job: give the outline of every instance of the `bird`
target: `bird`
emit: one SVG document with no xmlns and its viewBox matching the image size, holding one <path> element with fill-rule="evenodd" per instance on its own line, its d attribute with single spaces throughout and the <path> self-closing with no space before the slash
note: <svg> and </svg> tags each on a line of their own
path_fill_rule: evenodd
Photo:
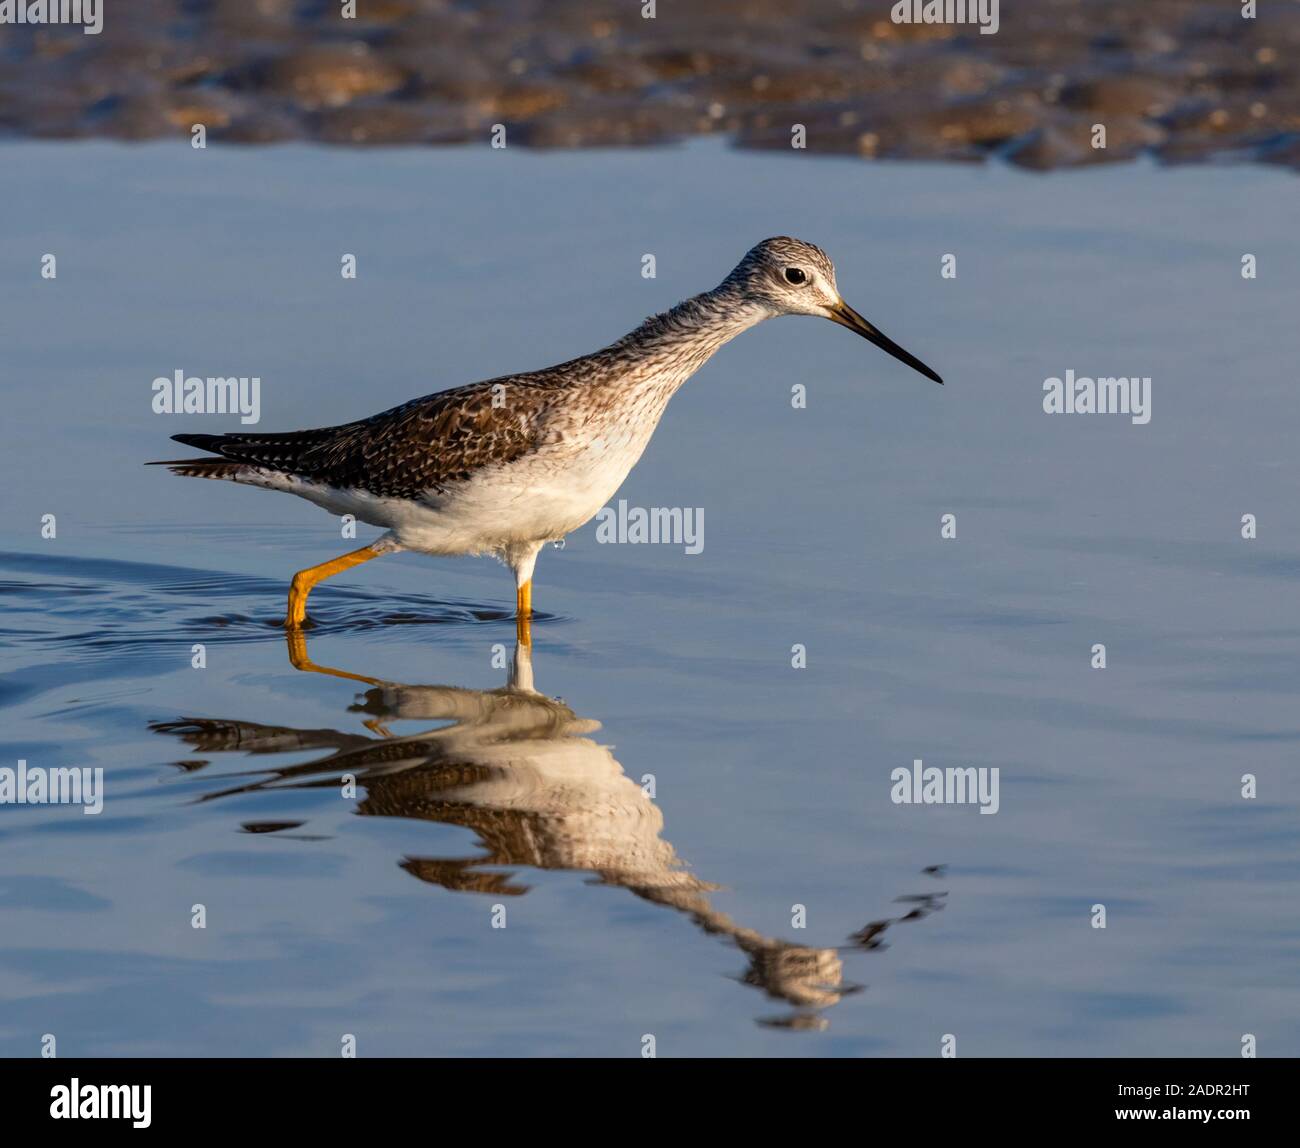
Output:
<svg viewBox="0 0 1300 1148">
<path fill-rule="evenodd" d="M 155 462 L 180 476 L 222 480 L 297 495 L 330 511 L 385 529 L 377 541 L 293 575 L 284 625 L 291 630 L 306 626 L 308 594 L 320 581 L 383 555 L 405 550 L 437 555 L 490 554 L 514 573 L 518 639 L 531 641 L 532 583 L 537 555 L 548 542 L 558 542 L 593 518 L 616 492 L 645 449 L 671 397 L 724 344 L 764 320 L 783 315 L 821 316 L 845 327 L 936 383 L 944 382 L 931 368 L 887 337 L 840 297 L 834 264 L 820 246 L 782 235 L 753 246 L 719 285 L 646 320 L 631 332 L 600 350 L 545 369 L 484 380 L 427 395 L 350 424 L 278 433 L 177 434 L 172 439 L 207 452 L 205 456 Z"/>
</svg>

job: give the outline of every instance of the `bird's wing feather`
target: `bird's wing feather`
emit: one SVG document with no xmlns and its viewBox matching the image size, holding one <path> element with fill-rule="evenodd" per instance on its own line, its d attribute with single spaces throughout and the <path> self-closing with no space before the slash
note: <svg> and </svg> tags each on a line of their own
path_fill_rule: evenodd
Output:
<svg viewBox="0 0 1300 1148">
<path fill-rule="evenodd" d="M 175 435 L 176 440 L 211 452 L 231 461 L 269 469 L 342 488 L 361 488 L 379 496 L 414 498 L 464 480 L 482 466 L 510 462 L 537 446 L 542 432 L 541 417 L 553 388 L 527 377 L 509 377 L 472 384 L 417 399 L 364 420 L 340 426 L 277 434 Z"/>
</svg>

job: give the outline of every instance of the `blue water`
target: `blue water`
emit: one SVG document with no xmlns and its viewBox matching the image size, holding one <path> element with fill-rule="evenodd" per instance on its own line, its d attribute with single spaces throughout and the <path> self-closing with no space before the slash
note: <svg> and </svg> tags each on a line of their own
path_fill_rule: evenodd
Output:
<svg viewBox="0 0 1300 1148">
<path fill-rule="evenodd" d="M 0 267 L 0 376 L 5 412 L 0 471 L 0 765 L 103 767 L 105 810 L 0 805 L 0 1054 L 35 1055 L 50 1032 L 61 1055 L 337 1055 L 347 1033 L 363 1055 L 639 1055 L 649 1033 L 659 1055 L 934 1056 L 949 1033 L 963 1056 L 1236 1056 L 1247 1032 L 1266 1056 L 1300 1054 L 1297 964 L 1300 515 L 1296 512 L 1294 365 L 1299 356 L 1294 176 L 1261 168 L 1121 166 L 1045 177 L 999 168 L 888 165 L 728 152 L 713 146 L 622 152 L 243 150 L 10 143 L 0 169 L 7 232 Z M 358 678 L 295 669 L 279 622 L 290 573 L 355 546 L 320 509 L 262 492 L 176 478 L 143 462 L 180 453 L 170 433 L 237 429 L 235 417 L 154 415 L 151 381 L 174 373 L 260 376 L 263 431 L 347 421 L 436 388 L 560 361 L 614 339 L 649 313 L 716 283 L 752 242 L 782 232 L 826 247 L 847 301 L 947 378 L 940 389 L 824 321 L 772 321 L 728 346 L 682 391 L 620 495 L 634 506 L 704 508 L 704 547 L 598 544 L 593 523 L 539 559 L 532 664 L 516 666 L 510 576 L 492 561 L 392 555 L 328 582 L 313 595 L 309 661 Z M 1042 380 L 1065 373 L 1151 376 L 1153 419 L 1043 414 Z M 1000 811 L 891 803 L 891 770 L 925 764 L 1000 768 Z M 339 277 L 341 254 L 358 255 L 357 280 Z M 1259 256 L 1259 279 L 1240 278 L 1245 252 Z M 44 253 L 58 255 L 57 280 L 38 275 Z M 943 254 L 957 254 L 957 279 L 939 277 Z"/>
</svg>

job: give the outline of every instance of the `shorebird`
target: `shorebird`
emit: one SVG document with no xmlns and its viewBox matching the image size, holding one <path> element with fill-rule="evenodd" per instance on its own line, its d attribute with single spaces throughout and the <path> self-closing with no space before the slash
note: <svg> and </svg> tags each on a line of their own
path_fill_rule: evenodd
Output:
<svg viewBox="0 0 1300 1148">
<path fill-rule="evenodd" d="M 327 509 L 385 529 L 379 540 L 293 576 L 285 626 L 303 627 L 309 593 L 319 581 L 377 557 L 403 549 L 439 555 L 492 554 L 515 574 L 519 636 L 528 641 L 533 570 L 540 549 L 584 525 L 609 501 L 643 452 L 671 396 L 725 343 L 763 320 L 782 315 L 818 315 L 844 326 L 932 380 L 943 383 L 935 372 L 884 335 L 840 298 L 833 263 L 818 246 L 778 236 L 754 246 L 720 285 L 649 319 L 624 337 L 597 352 L 542 370 L 486 380 L 421 397 L 366 419 L 337 426 L 281 433 L 179 434 L 173 439 L 216 456 L 158 462 L 182 476 L 222 479 L 297 495 Z"/>
</svg>

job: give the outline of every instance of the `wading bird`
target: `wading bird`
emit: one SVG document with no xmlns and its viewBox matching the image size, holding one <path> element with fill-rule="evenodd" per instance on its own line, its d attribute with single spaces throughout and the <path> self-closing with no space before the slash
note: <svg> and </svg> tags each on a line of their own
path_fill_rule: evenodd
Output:
<svg viewBox="0 0 1300 1148">
<path fill-rule="evenodd" d="M 161 462 L 182 476 L 222 479 L 298 495 L 338 515 L 347 514 L 387 531 L 373 543 L 293 576 L 285 626 L 302 627 L 309 593 L 323 579 L 384 554 L 404 549 L 439 555 L 494 554 L 512 570 L 516 582 L 519 635 L 526 642 L 536 555 L 547 542 L 561 539 L 590 520 L 611 499 L 643 452 L 670 398 L 723 344 L 765 319 L 783 315 L 818 315 L 845 326 L 937 383 L 943 382 L 934 371 L 885 336 L 839 297 L 834 266 L 820 247 L 782 236 L 755 245 L 720 285 L 650 319 L 616 342 L 588 355 L 543 370 L 487 380 L 422 397 L 360 421 L 331 427 L 282 433 L 180 434 L 173 438 L 214 456 Z"/>
</svg>

